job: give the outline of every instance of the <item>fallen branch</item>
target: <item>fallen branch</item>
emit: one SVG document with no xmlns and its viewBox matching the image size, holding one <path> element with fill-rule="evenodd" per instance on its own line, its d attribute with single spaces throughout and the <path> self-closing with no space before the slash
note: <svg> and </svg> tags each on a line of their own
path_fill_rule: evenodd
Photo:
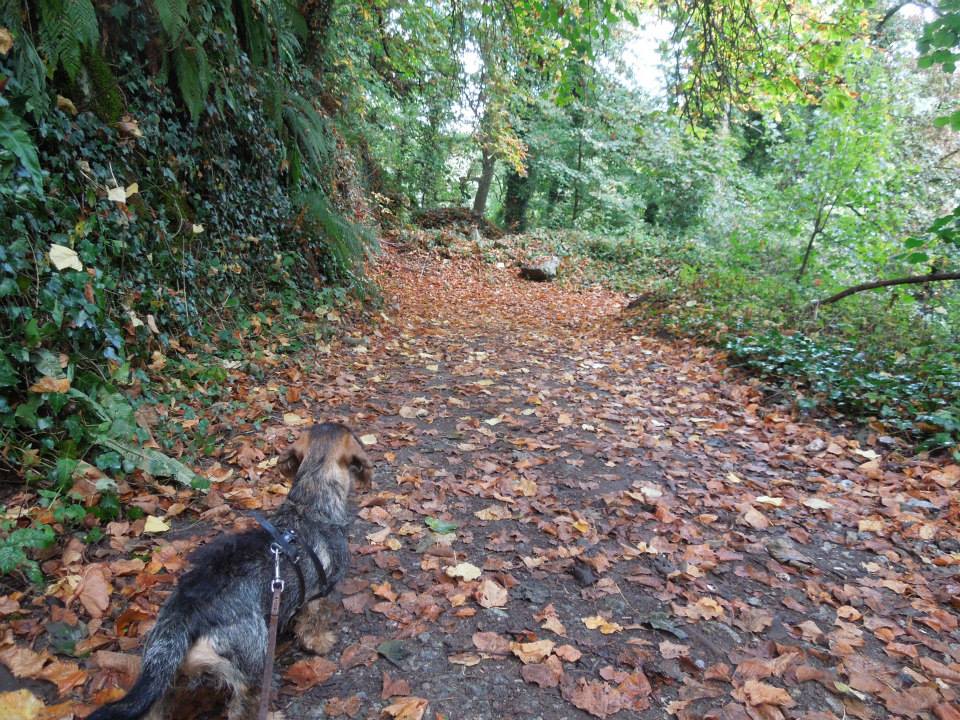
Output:
<svg viewBox="0 0 960 720">
<path fill-rule="evenodd" d="M 868 282 L 850 287 L 825 299 L 815 301 L 811 304 L 813 308 L 836 302 L 851 295 L 861 292 L 890 286 L 906 284 L 917 284 L 943 281 L 960 280 L 960 272 L 941 272 L 924 275 L 903 277 L 892 279 Z"/>
</svg>

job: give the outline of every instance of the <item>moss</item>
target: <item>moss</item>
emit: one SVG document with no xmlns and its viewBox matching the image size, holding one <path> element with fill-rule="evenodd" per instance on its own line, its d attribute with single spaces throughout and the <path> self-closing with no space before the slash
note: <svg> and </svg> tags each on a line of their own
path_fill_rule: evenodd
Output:
<svg viewBox="0 0 960 720">
<path fill-rule="evenodd" d="M 123 112 L 124 106 L 118 83 L 114 75 L 102 53 L 98 48 L 91 48 L 84 52 L 84 65 L 88 73 L 90 84 L 90 102 L 92 111 L 103 121 L 107 123 L 114 123 L 120 120 Z"/>
</svg>

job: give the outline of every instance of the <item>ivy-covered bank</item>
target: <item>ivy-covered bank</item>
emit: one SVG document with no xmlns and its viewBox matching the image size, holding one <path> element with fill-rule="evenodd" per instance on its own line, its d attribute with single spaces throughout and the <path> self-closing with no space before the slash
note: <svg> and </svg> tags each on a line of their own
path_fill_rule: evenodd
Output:
<svg viewBox="0 0 960 720">
<path fill-rule="evenodd" d="M 84 0 L 48 0 L 23 7 L 8 2 L 0 18 L 0 225 L 6 230 L 0 250 L 0 467 L 8 489 L 16 477 L 39 489 L 52 514 L 42 523 L 0 520 L 0 574 L 21 566 L 36 577 L 38 569 L 24 552 L 53 542 L 53 525 L 82 524 L 89 515 L 109 521 L 122 513 L 114 493 L 117 481 L 138 470 L 191 485 L 200 480 L 174 458 L 203 448 L 205 424 L 189 439 L 139 423 L 135 407 L 179 394 L 216 402 L 229 364 L 248 361 L 250 336 L 287 333 L 279 347 L 296 345 L 291 329 L 352 293 L 367 293 L 360 266 L 375 224 L 350 150 L 334 121 L 304 96 L 311 75 L 293 62 L 307 33 L 293 8 L 285 18 L 241 2 L 245 15 L 234 16 L 231 4 L 197 3 L 110 3 L 108 13 Z M 93 466 L 100 493 L 96 506 L 85 508 L 69 496 L 78 479 Z"/>
</svg>

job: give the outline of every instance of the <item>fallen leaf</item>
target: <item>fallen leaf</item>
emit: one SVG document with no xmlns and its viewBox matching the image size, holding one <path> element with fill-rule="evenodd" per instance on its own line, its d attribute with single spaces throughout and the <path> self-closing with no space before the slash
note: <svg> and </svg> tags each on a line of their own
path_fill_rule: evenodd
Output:
<svg viewBox="0 0 960 720">
<path fill-rule="evenodd" d="M 667 640 L 663 640 L 659 645 L 659 649 L 662 656 L 666 659 L 676 659 L 682 657 L 689 657 L 690 650 L 689 646 L 673 643 Z"/>
<path fill-rule="evenodd" d="M 605 718 L 618 712 L 624 707 L 624 698 L 615 688 L 605 682 L 589 681 L 581 677 L 575 685 L 562 686 L 561 695 L 576 707 L 596 717 Z"/>
<path fill-rule="evenodd" d="M 69 391 L 72 382 L 67 378 L 56 378 L 48 376 L 44 376 L 28 388 L 29 392 L 38 394 L 45 393 L 65 393 Z"/>
<path fill-rule="evenodd" d="M 479 568 L 467 562 L 463 562 L 453 566 L 447 567 L 445 571 L 446 575 L 450 577 L 459 578 L 469 581 L 475 580 L 481 576 L 482 572 Z"/>
<path fill-rule="evenodd" d="M 408 696 L 410 692 L 409 684 L 405 678 L 392 678 L 385 670 L 382 675 L 382 682 L 381 699 L 387 699 L 394 696 Z"/>
<path fill-rule="evenodd" d="M 508 598 L 508 593 L 506 589 L 494 581 L 488 578 L 483 581 L 476 592 L 476 597 L 478 604 L 485 608 L 502 607 L 506 605 Z"/>
<path fill-rule="evenodd" d="M 314 657 L 293 663 L 286 672 L 285 678 L 294 684 L 298 692 L 303 692 L 330 679 L 336 672 L 338 668 L 337 664 L 321 657 Z"/>
<path fill-rule="evenodd" d="M 361 700 L 360 695 L 353 695 L 347 698 L 331 698 L 324 704 L 324 713 L 326 717 L 332 718 L 346 716 L 344 717 L 355 718 L 360 714 Z"/>
<path fill-rule="evenodd" d="M 109 606 L 109 600 L 112 590 L 107 567 L 101 564 L 93 564 L 85 567 L 75 594 L 77 598 L 92 618 L 102 618 Z"/>
<path fill-rule="evenodd" d="M 38 653 L 28 648 L 16 645 L 0 649 L 0 660 L 16 678 L 29 678 L 36 677 L 41 671 L 50 656 L 46 652 Z"/>
<path fill-rule="evenodd" d="M 742 687 L 735 690 L 732 694 L 734 698 L 752 706 L 767 705 L 775 705 L 781 707 L 793 707 L 796 703 L 786 690 L 757 680 L 747 680 Z"/>
<path fill-rule="evenodd" d="M 537 641 L 524 643 L 510 642 L 510 649 L 524 664 L 539 663 L 546 659 L 551 654 L 556 644 L 550 640 L 546 639 Z"/>
<path fill-rule="evenodd" d="M 363 445 L 368 446 L 376 445 L 378 441 L 376 435 L 372 434 L 366 434 L 360 436 L 359 440 Z"/>
<path fill-rule="evenodd" d="M 83 271 L 83 266 L 78 255 L 73 249 L 57 244 L 51 244 L 48 255 L 51 262 L 57 271 L 61 271 L 67 269 L 72 269 L 78 271 Z"/>
<path fill-rule="evenodd" d="M 394 702 L 383 709 L 382 713 L 389 715 L 397 720 L 421 720 L 425 712 L 428 705 L 428 700 L 422 698 L 412 697 L 402 697 L 396 698 Z"/>
<path fill-rule="evenodd" d="M 153 516 L 147 516 L 144 527 L 144 532 L 149 533 L 162 533 L 170 530 L 170 525 L 165 522 L 161 518 Z"/>
<path fill-rule="evenodd" d="M 41 714 L 45 708 L 45 704 L 27 689 L 20 689 L 15 691 L 0 693 L 0 717 L 4 720 L 41 720 Z"/>
<path fill-rule="evenodd" d="M 477 665 L 482 661 L 482 657 L 480 655 L 473 653 L 461 653 L 449 656 L 448 657 L 448 661 L 453 664 L 471 667 Z"/>
<path fill-rule="evenodd" d="M 599 629 L 602 634 L 611 634 L 620 632 L 624 629 L 621 625 L 615 622 L 611 622 L 601 616 L 597 615 L 583 618 L 580 619 L 588 629 Z"/>
<path fill-rule="evenodd" d="M 582 657 L 582 653 L 575 647 L 569 644 L 565 644 L 557 647 L 554 651 L 555 655 L 564 661 L 573 663 L 577 661 Z"/>
<path fill-rule="evenodd" d="M 511 649 L 511 642 L 495 632 L 486 631 L 473 633 L 472 639 L 474 646 L 480 651 L 484 653 L 503 655 L 510 653 Z"/>
</svg>

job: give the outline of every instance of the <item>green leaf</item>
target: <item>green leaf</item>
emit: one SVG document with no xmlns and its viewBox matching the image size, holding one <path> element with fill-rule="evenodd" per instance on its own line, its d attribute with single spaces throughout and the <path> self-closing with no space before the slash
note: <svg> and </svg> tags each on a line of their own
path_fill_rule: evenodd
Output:
<svg viewBox="0 0 960 720">
<path fill-rule="evenodd" d="M 168 477 L 185 486 L 195 488 L 203 484 L 203 479 L 182 463 L 152 448 L 136 447 L 116 440 L 107 436 L 101 435 L 94 441 L 99 445 L 114 450 L 141 470 L 155 477 Z"/>
<path fill-rule="evenodd" d="M 425 520 L 426 525 L 432 529 L 435 532 L 439 534 L 446 534 L 454 532 L 457 528 L 458 524 L 453 522 L 440 520 L 436 518 L 430 517 Z"/>
</svg>

